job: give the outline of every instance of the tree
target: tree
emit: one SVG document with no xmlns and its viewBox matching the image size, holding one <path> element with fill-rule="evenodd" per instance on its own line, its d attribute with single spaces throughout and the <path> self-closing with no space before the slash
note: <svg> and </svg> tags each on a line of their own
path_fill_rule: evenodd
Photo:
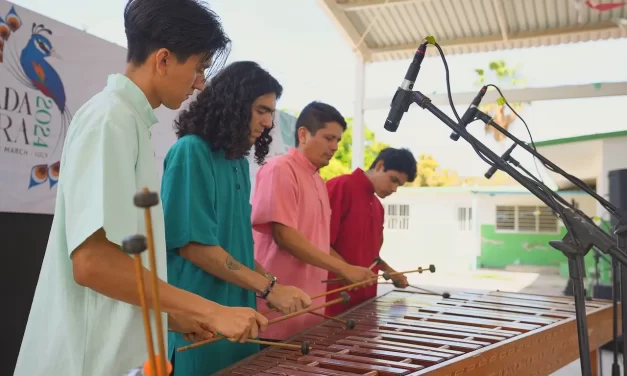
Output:
<svg viewBox="0 0 627 376">
<path fill-rule="evenodd" d="M 347 129 L 343 134 L 342 139 L 338 145 L 338 150 L 328 165 L 320 170 L 320 174 L 325 181 L 327 181 L 334 177 L 349 173 L 351 172 L 352 156 L 352 129 L 353 118 L 346 118 L 347 125 Z M 375 140 L 375 133 L 366 127 L 365 130 L 364 157 L 364 165 L 367 169 L 372 164 L 380 152 L 390 145 Z"/>
<path fill-rule="evenodd" d="M 510 127 L 517 117 L 505 104 L 500 101 L 496 103 L 482 104 L 479 109 L 493 117 L 494 121 L 506 130 Z M 514 87 L 519 87 L 524 85 L 525 81 L 517 76 L 518 67 L 511 68 L 502 60 L 497 60 L 489 63 L 489 71 L 494 73 L 498 81 L 505 82 Z M 498 141 L 504 140 L 505 136 L 493 127 L 486 124 L 484 128 L 486 133 L 492 133 L 494 138 Z M 474 71 L 478 74 L 477 85 L 484 85 L 486 80 L 486 73 L 484 69 L 477 69 Z M 522 110 L 523 104 L 519 102 L 514 103 L 510 103 L 511 107 L 518 113 Z M 495 90 L 491 86 L 488 90 Z"/>
<path fill-rule="evenodd" d="M 446 169 L 439 169 L 439 164 L 432 156 L 425 153 L 421 153 L 418 158 L 417 163 L 417 175 L 415 181 L 412 183 L 407 183 L 406 186 L 417 187 L 430 187 L 453 186 L 458 186 L 466 182 L 467 179 L 459 176 L 457 172 Z"/>
</svg>

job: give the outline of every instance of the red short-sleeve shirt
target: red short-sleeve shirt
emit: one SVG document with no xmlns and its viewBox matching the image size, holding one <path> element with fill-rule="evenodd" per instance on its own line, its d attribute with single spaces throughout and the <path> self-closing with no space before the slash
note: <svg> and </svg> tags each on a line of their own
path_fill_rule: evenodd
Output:
<svg viewBox="0 0 627 376">
<path fill-rule="evenodd" d="M 327 187 L 331 209 L 331 247 L 346 260 L 349 264 L 366 267 L 370 266 L 379 254 L 383 239 L 384 211 L 383 206 L 375 194 L 374 187 L 362 169 L 358 168 L 353 173 L 333 178 L 327 182 Z M 350 291 L 351 300 L 349 305 L 336 304 L 326 308 L 326 315 L 334 316 L 377 295 L 377 285 L 375 285 Z M 338 284 L 329 284 L 327 291 L 342 287 Z M 327 297 L 328 301 L 338 298 L 338 294 L 331 294 Z M 333 273 L 329 273 L 329 278 L 338 278 Z M 379 269 L 376 265 L 372 270 L 377 273 Z"/>
</svg>

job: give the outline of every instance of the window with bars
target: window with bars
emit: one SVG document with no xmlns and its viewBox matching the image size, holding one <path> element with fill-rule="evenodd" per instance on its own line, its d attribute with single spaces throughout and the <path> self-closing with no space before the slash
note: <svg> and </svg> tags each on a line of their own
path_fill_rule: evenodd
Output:
<svg viewBox="0 0 627 376">
<path fill-rule="evenodd" d="M 496 230 L 501 231 L 506 231 L 528 233 L 557 233 L 559 230 L 559 224 L 558 219 L 550 208 L 546 206 L 496 206 Z"/>
<path fill-rule="evenodd" d="M 472 208 L 470 207 L 459 207 L 458 210 L 458 222 L 460 231 L 472 231 Z"/>
<path fill-rule="evenodd" d="M 390 229 L 408 230 L 409 226 L 410 214 L 409 205 L 405 204 L 390 204 L 386 206 L 386 215 L 385 228 Z"/>
</svg>

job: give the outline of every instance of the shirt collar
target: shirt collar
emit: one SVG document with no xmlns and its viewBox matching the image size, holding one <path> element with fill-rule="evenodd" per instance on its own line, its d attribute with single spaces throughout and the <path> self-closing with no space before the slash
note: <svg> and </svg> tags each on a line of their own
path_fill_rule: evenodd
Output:
<svg viewBox="0 0 627 376">
<path fill-rule="evenodd" d="M 132 81 L 127 77 L 121 74 L 113 74 L 108 77 L 107 85 L 107 89 L 116 93 L 122 97 L 135 111 L 148 129 L 158 122 L 155 112 L 142 90 Z"/>
<path fill-rule="evenodd" d="M 362 187 L 370 194 L 374 194 L 375 192 L 374 186 L 368 177 L 366 176 L 364 171 L 360 168 L 356 168 L 354 172 L 351 174 L 356 182 Z"/>
<path fill-rule="evenodd" d="M 306 170 L 311 172 L 312 174 L 318 171 L 318 169 L 308 158 L 295 148 L 290 148 L 289 152 L 288 150 L 288 155 L 297 162 L 297 164 Z"/>
</svg>

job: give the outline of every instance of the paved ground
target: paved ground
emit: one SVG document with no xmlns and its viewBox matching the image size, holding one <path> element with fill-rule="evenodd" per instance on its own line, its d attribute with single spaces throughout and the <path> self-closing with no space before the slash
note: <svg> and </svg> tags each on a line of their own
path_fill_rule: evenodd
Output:
<svg viewBox="0 0 627 376">
<path fill-rule="evenodd" d="M 567 284 L 567 279 L 561 277 L 555 269 L 534 269 L 520 267 L 516 270 L 492 270 L 482 269 L 474 272 L 445 274 L 441 273 L 434 273 L 412 274 L 408 275 L 409 283 L 417 287 L 440 293 L 446 292 L 453 293 L 465 291 L 478 291 L 485 292 L 497 290 L 514 292 L 535 293 L 545 295 L 564 295 L 564 291 Z M 578 360 L 550 376 L 576 376 L 581 375 Z M 613 359 L 612 353 L 603 351 L 601 362 L 601 375 L 611 376 L 611 367 Z M 379 293 L 393 289 L 393 285 L 379 285 Z M 623 370 L 622 362 L 619 358 L 621 370 Z"/>
</svg>

